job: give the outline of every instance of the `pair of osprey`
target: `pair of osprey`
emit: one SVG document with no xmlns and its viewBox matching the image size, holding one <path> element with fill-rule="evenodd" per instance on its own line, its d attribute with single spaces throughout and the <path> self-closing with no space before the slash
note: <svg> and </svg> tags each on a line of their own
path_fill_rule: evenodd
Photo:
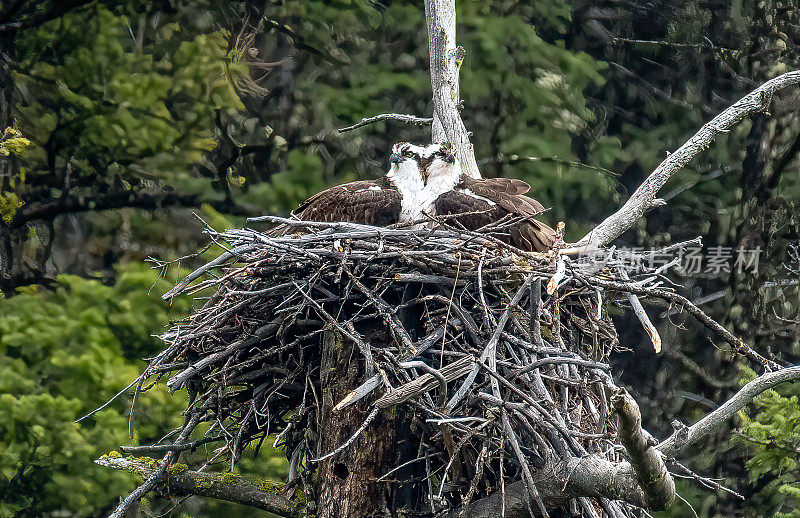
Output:
<svg viewBox="0 0 800 518">
<path fill-rule="evenodd" d="M 293 214 L 302 220 L 331 222 L 342 221 L 382 226 L 400 223 L 410 223 L 438 217 L 456 226 L 477 232 L 495 223 L 498 228 L 505 222 L 508 234 L 504 240 L 523 250 L 542 252 L 549 250 L 556 238 L 553 229 L 532 218 L 546 210 L 538 201 L 523 195 L 531 188 L 525 181 L 502 178 L 492 179 L 474 178 L 463 174 L 459 163 L 446 144 L 432 144 L 424 147 L 406 143 L 400 143 L 393 146 L 388 174 L 377 180 L 357 181 L 332 187 L 315 195 L 302 204 Z"/>
</svg>

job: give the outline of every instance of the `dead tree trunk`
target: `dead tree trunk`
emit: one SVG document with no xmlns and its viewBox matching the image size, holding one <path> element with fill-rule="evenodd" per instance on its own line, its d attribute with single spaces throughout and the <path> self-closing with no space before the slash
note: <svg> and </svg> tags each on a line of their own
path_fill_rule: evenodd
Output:
<svg viewBox="0 0 800 518">
<path fill-rule="evenodd" d="M 473 147 L 469 139 L 469 134 L 459 114 L 460 99 L 459 82 L 459 71 L 465 55 L 464 48 L 456 46 L 456 19 L 455 0 L 425 0 L 425 8 L 428 33 L 432 95 L 434 107 L 434 113 L 432 129 L 432 142 L 448 142 L 452 145 L 465 173 L 473 177 L 480 177 Z"/>
<path fill-rule="evenodd" d="M 318 469 L 318 518 L 358 518 L 387 515 L 392 505 L 392 495 L 387 484 L 376 480 L 383 474 L 387 472 L 395 465 L 397 445 L 397 412 L 389 412 L 378 416 L 370 425 L 369 433 L 360 434 L 355 443 L 340 453 L 320 462 Z M 333 407 L 363 381 L 358 352 L 352 342 L 343 338 L 339 333 L 330 331 L 325 333 L 323 340 L 320 379 L 322 394 L 318 447 L 318 455 L 323 456 L 344 444 L 357 430 L 367 417 L 362 407 L 354 405 L 337 412 Z"/>
</svg>

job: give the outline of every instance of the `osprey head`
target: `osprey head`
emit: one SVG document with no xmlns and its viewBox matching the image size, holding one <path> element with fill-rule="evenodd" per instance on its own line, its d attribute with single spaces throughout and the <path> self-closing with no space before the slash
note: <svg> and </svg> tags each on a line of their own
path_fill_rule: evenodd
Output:
<svg viewBox="0 0 800 518">
<path fill-rule="evenodd" d="M 403 190 L 417 191 L 421 190 L 424 185 L 424 181 L 418 158 L 420 153 L 424 148 L 408 143 L 397 143 L 392 148 L 392 153 L 389 158 L 390 168 L 387 177 L 398 187 Z"/>
<path fill-rule="evenodd" d="M 422 154 L 421 167 L 426 184 L 433 180 L 446 178 L 455 180 L 459 178 L 461 174 L 461 169 L 460 164 L 453 153 L 451 146 L 446 143 L 444 144 L 431 144 L 425 147 Z"/>
</svg>

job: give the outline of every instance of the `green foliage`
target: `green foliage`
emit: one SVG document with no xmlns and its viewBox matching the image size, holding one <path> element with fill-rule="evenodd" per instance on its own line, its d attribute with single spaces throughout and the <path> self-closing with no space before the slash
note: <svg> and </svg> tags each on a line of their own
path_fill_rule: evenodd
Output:
<svg viewBox="0 0 800 518">
<path fill-rule="evenodd" d="M 776 492 L 773 496 L 773 505 L 778 506 L 774 516 L 781 518 L 800 518 L 800 475 L 798 471 L 798 444 L 800 444 L 800 393 L 796 384 L 774 390 L 767 390 L 754 399 L 755 412 L 742 411 L 740 415 L 742 419 L 741 434 L 734 440 L 745 446 L 753 455 L 746 463 L 752 483 L 764 478 L 769 481 L 765 493 Z M 745 375 L 748 380 L 756 377 L 752 371 L 746 370 Z"/>
<path fill-rule="evenodd" d="M 217 144 L 216 117 L 239 114 L 244 107 L 238 91 L 251 80 L 241 49 L 228 47 L 232 35 L 213 21 L 208 4 L 190 1 L 165 11 L 147 2 L 108 2 L 94 2 L 21 32 L 14 38 L 13 87 L 13 121 L 25 137 L 4 138 L 0 155 L 0 167 L 8 164 L 10 171 L 0 176 L 0 215 L 12 231 L 6 245 L 13 247 L 12 261 L 4 261 L 4 274 L 12 277 L 27 263 L 45 271 L 57 230 L 49 225 L 60 214 L 100 208 L 122 208 L 140 198 L 176 192 L 183 196 L 177 204 L 191 204 L 195 198 L 215 203 L 223 199 L 224 186 L 210 183 L 199 170 Z M 95 257 L 121 255 L 112 244 L 121 235 L 118 226 L 96 241 Z M 45 223 L 45 229 L 37 229 L 35 240 L 27 231 L 28 221 Z M 103 215 L 88 219 L 99 226 L 106 225 Z M 152 209 L 162 204 L 158 197 L 148 203 Z M 58 7 L 40 6 L 44 14 L 51 8 L 58 12 Z M 17 272 L 5 270 L 13 261 Z M 92 267 L 74 273 L 88 275 Z M 46 214 L 41 218 L 35 216 L 37 208 Z M 158 227 L 167 234 L 162 221 Z"/>
<path fill-rule="evenodd" d="M 66 272 L 105 280 L 106 284 L 63 275 L 55 292 L 25 290 L 0 305 L 0 515 L 63 511 L 77 515 L 95 514 L 132 486 L 127 475 L 96 469 L 89 460 L 126 442 L 125 399 L 78 426 L 71 420 L 101 403 L 136 376 L 143 358 L 160 347 L 151 335 L 186 306 L 166 307 L 156 298 L 165 285 L 137 263 L 149 255 L 168 260 L 191 253 L 207 241 L 189 210 L 166 211 L 125 201 L 139 195 L 192 194 L 173 206 L 198 210 L 210 225 L 220 228 L 239 223 L 231 214 L 287 213 L 303 199 L 329 185 L 382 174 L 390 145 L 397 140 L 428 141 L 430 128 L 381 123 L 340 135 L 334 129 L 382 111 L 431 115 L 424 9 L 420 2 L 359 0 L 270 2 L 254 10 L 250 2 L 185 0 L 163 3 L 103 0 L 63 12 L 15 33 L 12 49 L 1 48 L 14 74 L 0 87 L 10 115 L 0 123 L 0 226 L 10 225 L 13 237 L 0 244 L 13 249 L 16 267 L 33 265 L 48 276 Z M 704 123 L 756 83 L 798 65 L 788 41 L 794 25 L 764 15 L 769 3 L 633 2 L 458 0 L 458 43 L 468 50 L 461 74 L 462 113 L 484 175 L 519 177 L 531 183 L 533 194 L 553 210 L 544 217 L 551 223 L 565 219 L 569 239 L 611 212 L 630 189 Z M 640 226 L 634 244 L 649 246 L 704 234 L 708 244 L 760 243 L 772 250 L 764 259 L 765 276 L 738 282 L 735 329 L 778 350 L 797 352 L 797 337 L 757 335 L 764 323 L 778 324 L 773 314 L 796 320 L 798 288 L 766 292 L 761 285 L 780 276 L 788 242 L 797 240 L 797 209 L 800 181 L 793 161 L 777 184 L 781 196 L 767 204 L 742 200 L 748 186 L 741 176 L 752 126 L 745 122 L 719 139 L 665 187 L 671 203 Z M 766 509 L 788 510 L 799 503 L 792 442 L 797 440 L 797 395 L 778 392 L 765 394 L 743 428 L 752 480 L 776 479 L 758 494 Z M 137 440 L 149 440 L 176 422 L 179 402 L 157 387 L 144 397 Z M 790 114 L 767 127 L 768 173 L 799 130 Z M 658 395 L 693 389 L 697 382 L 664 360 L 659 366 Z M 272 451 L 255 459 L 246 459 L 239 469 L 275 476 L 285 466 Z M 684 408 L 684 421 L 693 421 L 706 410 L 673 399 L 651 403 L 654 431 L 664 409 Z M 702 336 L 683 345 L 712 372 L 724 371 Z M 720 515 L 708 493 L 684 486 L 680 488 L 702 516 Z M 18 12 L 32 16 L 58 11 L 58 2 L 23 2 Z M 660 9 L 661 22 L 631 31 L 650 4 L 673 6 Z M 624 45 L 612 38 L 636 35 L 644 29 L 655 44 Z M 28 211 L 45 203 L 59 209 L 42 219 L 22 220 Z M 709 293 L 731 286 L 713 281 L 686 285 L 692 292 Z M 97 211 L 96 206 L 121 193 L 120 211 Z M 714 469 L 715 454 L 693 460 L 709 473 Z M 214 504 L 207 512 L 234 513 L 228 504 Z M 672 516 L 684 516 L 689 510 L 677 503 Z M 725 396 L 695 390 L 716 402 Z M 74 201 L 80 209 L 58 208 Z"/>
<path fill-rule="evenodd" d="M 0 138 L 0 156 L 6 157 L 13 156 L 18 156 L 29 147 L 31 146 L 31 141 L 23 136 L 16 128 L 10 127 L 4 129 L 2 136 Z"/>
<path fill-rule="evenodd" d="M 0 160 L 12 160 L 20 155 L 32 145 L 31 141 L 23 136 L 18 129 L 11 127 L 5 128 L 0 136 Z M 0 189 L 0 218 L 7 223 L 11 222 L 18 209 L 25 203 L 13 192 L 5 192 Z M 18 171 L 14 174 L 9 175 L 7 183 L 11 186 L 15 185 L 25 177 Z"/>
<path fill-rule="evenodd" d="M 130 265 L 121 270 L 117 284 L 112 287 L 71 276 L 62 276 L 55 292 L 21 294 L 0 302 L 0 478 L 0 516 L 10 516 L 17 512 L 29 516 L 58 511 L 84 517 L 113 502 L 132 487 L 131 476 L 93 465 L 92 460 L 128 442 L 126 410 L 131 401 L 127 396 L 77 425 L 74 420 L 101 405 L 138 375 L 142 362 L 137 358 L 155 353 L 160 344 L 150 335 L 159 331 L 169 318 L 186 310 L 186 303 L 179 302 L 170 308 L 157 297 L 169 285 L 143 266 Z M 136 440 L 151 441 L 177 424 L 181 399 L 168 396 L 162 386 L 142 394 L 141 404 L 144 411 L 137 414 Z"/>
<path fill-rule="evenodd" d="M 476 139 L 477 155 L 497 162 L 485 164 L 484 174 L 519 177 L 529 182 L 536 197 L 547 206 L 553 206 L 552 220 L 570 218 L 570 224 L 579 226 L 575 236 L 584 229 L 582 225 L 593 216 L 591 209 L 577 218 L 568 209 L 577 205 L 590 207 L 588 200 L 612 196 L 610 179 L 596 170 L 571 167 L 568 162 L 576 159 L 571 142 L 595 120 L 595 115 L 587 106 L 583 91 L 602 85 L 605 65 L 584 53 L 567 51 L 562 44 L 543 41 L 532 22 L 544 9 L 548 14 L 546 20 L 561 32 L 570 13 L 563 2 L 537 2 L 530 6 L 515 2 L 502 15 L 482 2 L 459 3 L 460 43 L 467 49 L 467 58 L 462 69 L 462 90 L 466 106 L 485 107 L 474 112 L 468 109 L 464 113 L 466 126 L 484 138 Z M 619 142 L 612 138 L 602 138 L 592 144 L 592 166 L 611 167 L 619 152 Z M 493 116 L 486 117 L 487 107 Z"/>
<path fill-rule="evenodd" d="M 71 13 L 36 30 L 26 32 L 18 41 L 19 53 L 24 56 L 17 68 L 18 86 L 35 94 L 36 102 L 19 108 L 28 135 L 41 146 L 48 142 L 56 142 L 59 156 L 74 168 L 74 174 L 100 175 L 110 182 L 115 175 L 129 181 L 133 178 L 169 178 L 201 160 L 206 152 L 214 147 L 213 118 L 216 110 L 237 110 L 243 107 L 230 78 L 246 74 L 246 68 L 227 61 L 227 37 L 220 31 L 211 31 L 207 34 L 187 34 L 174 22 L 156 23 L 154 28 L 142 27 L 137 39 L 131 37 L 131 22 L 126 15 L 117 13 L 97 4 L 90 12 Z M 29 156 L 32 170 L 39 174 L 52 174 L 44 164 L 44 151 L 40 146 L 38 154 Z"/>
<path fill-rule="evenodd" d="M 0 192 L 0 217 L 7 223 L 11 221 L 19 208 L 24 204 L 15 193 L 10 193 Z"/>
</svg>

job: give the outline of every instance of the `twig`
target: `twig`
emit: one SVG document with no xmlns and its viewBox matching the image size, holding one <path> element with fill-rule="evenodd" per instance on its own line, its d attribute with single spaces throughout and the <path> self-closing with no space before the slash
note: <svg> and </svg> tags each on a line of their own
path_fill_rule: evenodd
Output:
<svg viewBox="0 0 800 518">
<path fill-rule="evenodd" d="M 636 295 L 632 293 L 625 293 L 628 299 L 636 316 L 644 328 L 650 339 L 656 354 L 661 353 L 662 341 L 659 333 L 655 326 L 653 325 L 640 301 Z M 623 268 L 619 270 L 620 275 L 626 282 L 630 281 L 628 274 Z"/>
<path fill-rule="evenodd" d="M 524 282 L 501 316 L 490 339 L 486 344 L 478 362 L 473 368 L 467 378 L 448 402 L 446 406 L 446 412 L 450 413 L 466 394 L 476 377 L 480 366 L 489 356 L 492 351 L 496 346 L 500 336 L 508 321 L 511 311 L 521 300 L 529 286 L 529 282 Z"/>
<path fill-rule="evenodd" d="M 211 442 L 215 442 L 221 440 L 222 436 L 211 436 L 182 444 L 171 444 L 140 446 L 120 446 L 120 450 L 123 452 L 132 454 L 155 453 L 159 453 L 171 451 L 176 451 L 178 452 L 194 450 L 200 446 Z"/>
<path fill-rule="evenodd" d="M 638 287 L 633 284 L 596 278 L 588 278 L 584 277 L 583 280 L 590 285 L 613 289 L 624 292 L 630 292 L 638 295 L 653 296 L 678 304 L 701 323 L 716 333 L 724 340 L 734 347 L 736 351 L 769 370 L 774 370 L 780 368 L 777 363 L 764 357 L 756 352 L 741 340 L 717 322 L 686 298 L 676 293 L 663 289 L 656 289 Z"/>
<path fill-rule="evenodd" d="M 338 133 L 342 133 L 354 130 L 363 126 L 381 121 L 389 120 L 398 121 L 403 123 L 419 125 L 431 124 L 433 120 L 432 118 L 425 118 L 406 114 L 386 113 L 370 117 L 363 118 L 356 124 L 338 129 Z"/>
<path fill-rule="evenodd" d="M 361 434 L 378 415 L 381 409 L 375 406 L 366 418 L 355 432 L 342 444 L 330 452 L 317 458 L 310 459 L 310 462 L 317 463 L 336 455 L 348 448 Z"/>
<path fill-rule="evenodd" d="M 109 518 L 123 518 L 132 504 L 137 501 L 159 483 L 165 475 L 167 470 L 178 457 L 179 452 L 175 451 L 168 451 L 160 463 L 158 468 L 151 473 L 146 477 L 144 482 L 140 485 L 121 502 L 117 506 L 111 514 Z M 201 420 L 201 413 L 194 413 L 188 420 L 181 430 L 174 442 L 175 445 L 180 445 L 184 443 L 195 427 Z"/>
</svg>

